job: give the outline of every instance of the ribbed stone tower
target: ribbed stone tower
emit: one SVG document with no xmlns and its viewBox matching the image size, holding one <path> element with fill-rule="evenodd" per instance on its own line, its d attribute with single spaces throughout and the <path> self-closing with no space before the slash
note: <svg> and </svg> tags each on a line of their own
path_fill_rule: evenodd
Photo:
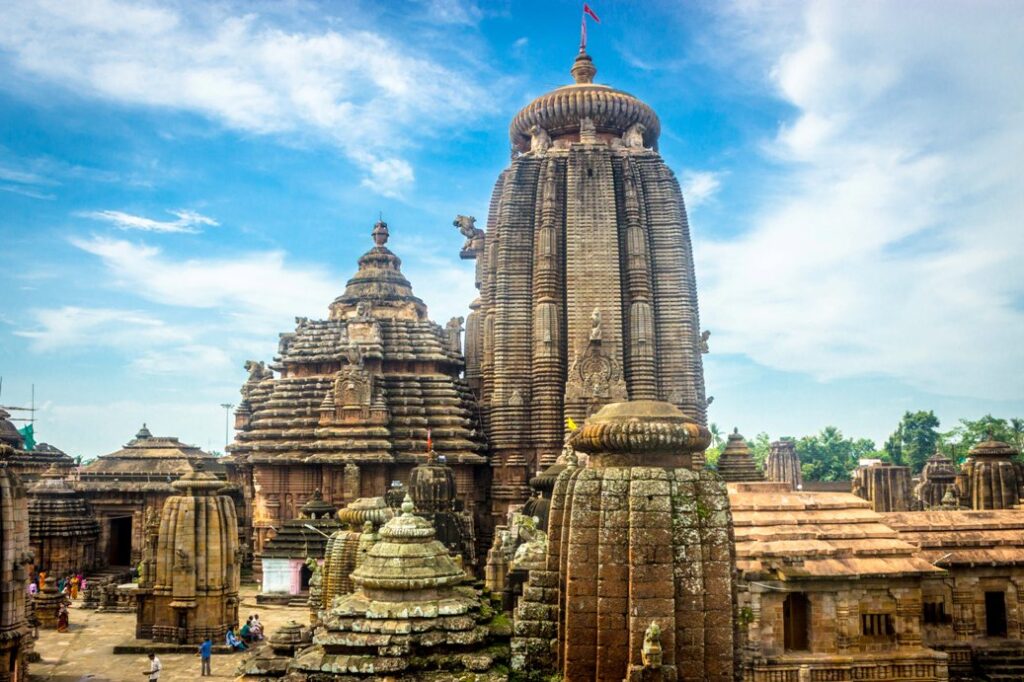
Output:
<svg viewBox="0 0 1024 682">
<path fill-rule="evenodd" d="M 736 429 L 728 437 L 726 445 L 719 458 L 717 468 L 719 474 L 725 482 L 756 482 L 764 480 L 764 475 L 758 467 L 744 437 Z"/>
<path fill-rule="evenodd" d="M 912 502 L 910 467 L 896 466 L 886 463 L 878 463 L 867 466 L 859 466 L 853 473 L 852 492 L 860 497 L 869 501 L 874 511 L 881 512 L 910 511 Z"/>
<path fill-rule="evenodd" d="M 138 590 L 137 638 L 180 643 L 201 643 L 205 637 L 223 638 L 228 628 L 238 625 L 239 556 L 238 529 L 234 506 L 230 498 L 216 493 L 226 484 L 198 465 L 198 469 L 183 476 L 172 484 L 178 494 L 165 501 L 158 526 L 150 525 Z"/>
<path fill-rule="evenodd" d="M 23 682 L 28 679 L 26 654 L 33 641 L 26 618 L 26 586 L 28 575 L 26 566 L 33 559 L 29 546 L 27 497 L 24 487 L 17 474 L 8 467 L 8 460 L 16 454 L 13 448 L 0 441 L 0 682 Z"/>
<path fill-rule="evenodd" d="M 29 490 L 29 520 L 30 540 L 35 556 L 36 568 L 55 576 L 92 568 L 96 563 L 96 548 L 100 532 L 99 524 L 90 506 L 82 493 L 73 489 L 65 479 L 65 472 L 53 464 Z"/>
<path fill-rule="evenodd" d="M 925 510 L 933 508 L 940 508 L 947 492 L 955 486 L 957 471 L 951 459 L 947 457 L 940 452 L 936 452 L 926 463 L 921 474 L 921 479 L 914 489 L 914 496 L 921 504 Z"/>
<path fill-rule="evenodd" d="M 991 509 L 1006 509 L 1019 505 L 1021 499 L 1024 495 L 1024 467 L 1013 459 L 1018 451 L 1007 443 L 995 440 L 991 435 L 987 440 L 972 448 L 958 478 L 958 485 L 963 505 L 976 510 Z"/>
<path fill-rule="evenodd" d="M 514 157 L 493 188 L 485 235 L 461 218 L 457 222 L 467 238 L 461 256 L 477 259 L 478 300 L 473 303 L 467 325 L 467 377 L 479 383 L 479 401 L 493 456 L 492 494 L 498 513 L 529 496 L 528 478 L 554 462 L 562 448 L 566 416 L 580 422 L 608 402 L 654 398 L 672 403 L 702 425 L 707 417 L 693 259 L 685 207 L 677 179 L 656 150 L 661 126 L 653 109 L 632 95 L 592 81 L 597 71 L 589 55 L 581 50 L 571 70 L 575 82 L 538 97 L 516 115 L 509 128 Z"/>
<path fill-rule="evenodd" d="M 605 406 L 571 437 L 571 446 L 591 455 L 584 468 L 571 463 L 558 477 L 552 494 L 545 565 L 532 571 L 515 615 L 512 664 L 515 670 L 561 675 L 566 682 L 601 680 L 676 680 L 707 682 L 731 682 L 736 676 L 735 633 L 736 588 L 731 514 L 725 485 L 713 471 L 693 469 L 695 454 L 706 449 L 711 433 L 670 404 L 658 401 L 636 401 Z"/>
<path fill-rule="evenodd" d="M 794 441 L 785 439 L 771 442 L 770 451 L 765 463 L 765 476 L 768 481 L 789 483 L 794 490 L 802 487 L 802 476 L 801 465 Z"/>
</svg>

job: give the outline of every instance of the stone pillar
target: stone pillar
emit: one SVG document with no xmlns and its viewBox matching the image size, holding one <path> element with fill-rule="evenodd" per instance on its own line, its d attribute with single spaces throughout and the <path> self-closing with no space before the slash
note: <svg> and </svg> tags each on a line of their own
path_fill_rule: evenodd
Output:
<svg viewBox="0 0 1024 682">
<path fill-rule="evenodd" d="M 973 638 L 976 628 L 974 601 L 974 589 L 956 584 L 952 592 L 953 603 L 953 623 L 955 639 L 959 641 L 969 641 Z"/>
<path fill-rule="evenodd" d="M 359 498 L 361 494 L 361 475 L 359 466 L 349 461 L 344 467 L 343 490 L 344 502 L 347 504 Z"/>
<path fill-rule="evenodd" d="M 921 625 L 922 603 L 919 589 L 917 590 L 900 590 L 894 596 L 896 603 L 896 619 L 895 628 L 899 645 L 911 648 L 918 648 L 922 645 Z"/>
</svg>

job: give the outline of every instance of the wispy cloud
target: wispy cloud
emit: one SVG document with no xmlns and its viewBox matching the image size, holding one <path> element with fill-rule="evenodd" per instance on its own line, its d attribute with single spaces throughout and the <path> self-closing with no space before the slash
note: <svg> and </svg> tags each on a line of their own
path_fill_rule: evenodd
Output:
<svg viewBox="0 0 1024 682">
<path fill-rule="evenodd" d="M 41 191 L 32 187 L 20 185 L 14 185 L 0 184 L 0 191 L 12 193 L 36 199 L 45 200 L 54 200 L 56 197 L 53 193 Z"/>
<path fill-rule="evenodd" d="M 33 314 L 35 323 L 32 329 L 18 330 L 14 334 L 31 340 L 33 349 L 40 352 L 95 347 L 112 347 L 126 349 L 156 345 L 178 344 L 191 341 L 193 335 L 184 329 L 171 326 L 154 316 L 137 310 L 109 308 L 92 308 L 73 306 L 66 306 L 55 309 L 36 310 Z"/>
<path fill-rule="evenodd" d="M 17 69 L 87 95 L 130 104 L 196 112 L 235 130 L 291 137 L 311 133 L 334 144 L 355 163 L 369 169 L 366 185 L 381 194 L 397 196 L 406 190 L 415 177 L 401 150 L 415 140 L 411 135 L 426 136 L 457 119 L 463 122 L 481 114 L 492 100 L 471 70 L 444 65 L 378 33 L 343 28 L 303 30 L 277 26 L 244 6 L 220 4 L 187 8 L 116 0 L 50 2 L 34 1 L 0 4 L 0 48 L 6 50 Z M 453 1 L 428 3 L 434 19 L 457 23 L 472 23 L 476 5 Z"/>
<path fill-rule="evenodd" d="M 699 244 L 703 316 L 715 333 L 716 350 L 744 353 L 763 365 L 828 378 L 882 374 L 938 394 L 1017 399 L 1024 381 L 1024 308 L 1024 282 L 1018 274 L 1024 248 L 1020 217 L 1024 212 L 1024 182 L 1018 168 L 1024 153 L 1024 91 L 1016 85 L 1024 65 L 1024 46 L 1011 31 L 1019 22 L 1019 7 L 993 4 L 984 12 L 965 12 L 959 3 L 813 3 L 805 4 L 801 23 L 756 42 L 748 60 L 759 63 L 778 96 L 796 111 L 765 148 L 777 167 L 745 234 L 733 241 Z M 739 2 L 738 22 L 765 32 L 771 9 Z"/>
<path fill-rule="evenodd" d="M 117 239 L 95 237 L 88 239 L 72 239 L 73 244 L 84 251 L 100 258 L 106 269 L 112 284 L 150 301 L 171 306 L 201 309 L 223 309 L 225 315 L 246 316 L 248 333 L 264 334 L 279 331 L 278 325 L 296 315 L 321 315 L 339 291 L 340 281 L 319 267 L 288 264 L 284 253 L 279 251 L 253 252 L 231 257 L 188 258 L 182 259 L 167 256 L 159 248 Z"/>
<path fill-rule="evenodd" d="M 175 233 L 198 233 L 203 226 L 219 226 L 216 220 L 191 210 L 179 209 L 177 210 L 167 210 L 169 214 L 176 216 L 176 220 L 166 221 L 160 221 L 119 211 L 107 210 L 85 212 L 80 215 L 97 220 L 108 222 L 123 230 L 138 230 L 152 232 Z"/>
<path fill-rule="evenodd" d="M 695 208 L 711 199 L 720 189 L 721 183 L 719 173 L 707 171 L 686 171 L 681 176 L 680 184 L 688 208 Z"/>
</svg>

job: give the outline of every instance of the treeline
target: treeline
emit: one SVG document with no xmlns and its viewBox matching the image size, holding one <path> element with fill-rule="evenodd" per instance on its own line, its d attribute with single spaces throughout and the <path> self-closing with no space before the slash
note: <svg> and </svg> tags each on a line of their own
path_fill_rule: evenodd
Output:
<svg viewBox="0 0 1024 682">
<path fill-rule="evenodd" d="M 1003 419 L 988 415 L 976 420 L 962 419 L 951 429 L 942 432 L 940 422 L 933 411 L 907 412 L 903 416 L 895 430 L 879 449 L 871 438 L 847 438 L 836 426 L 827 426 L 817 434 L 796 438 L 782 438 L 793 441 L 800 458 L 803 475 L 806 480 L 829 481 L 846 480 L 861 458 L 876 458 L 898 465 L 909 466 L 915 475 L 919 473 L 928 459 L 938 450 L 960 464 L 973 446 L 991 437 L 1012 444 L 1019 452 L 1024 449 L 1024 419 L 1017 418 Z M 770 450 L 771 439 L 767 433 L 760 433 L 746 442 L 762 468 Z M 711 424 L 712 445 L 706 453 L 708 465 L 715 466 L 726 440 L 717 425 Z"/>
</svg>

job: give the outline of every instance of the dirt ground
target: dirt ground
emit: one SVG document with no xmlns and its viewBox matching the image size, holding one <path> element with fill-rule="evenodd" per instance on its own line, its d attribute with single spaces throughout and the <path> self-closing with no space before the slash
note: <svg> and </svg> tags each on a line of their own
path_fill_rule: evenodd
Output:
<svg viewBox="0 0 1024 682">
<path fill-rule="evenodd" d="M 34 648 L 43 660 L 29 665 L 31 682 L 145 682 L 144 672 L 148 671 L 149 660 L 144 654 L 112 655 L 113 646 L 133 641 L 135 625 L 135 614 L 101 613 L 71 606 L 69 632 L 61 634 L 53 630 L 42 630 Z M 267 635 L 289 620 L 308 623 L 308 611 L 302 608 L 281 606 L 255 605 L 255 588 L 242 588 L 241 595 L 240 620 L 258 612 Z M 187 654 L 161 654 L 162 669 L 161 682 L 193 681 L 199 679 L 200 665 L 198 656 Z M 215 653 L 212 658 L 212 680 L 232 680 L 242 654 L 220 655 Z"/>
</svg>

